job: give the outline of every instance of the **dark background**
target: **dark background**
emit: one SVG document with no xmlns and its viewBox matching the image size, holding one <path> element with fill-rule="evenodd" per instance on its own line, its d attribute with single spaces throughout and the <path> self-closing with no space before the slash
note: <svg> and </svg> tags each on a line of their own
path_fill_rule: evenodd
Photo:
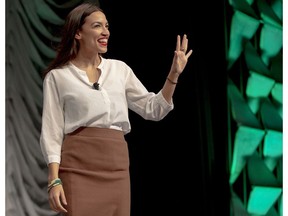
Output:
<svg viewBox="0 0 288 216">
<path fill-rule="evenodd" d="M 131 216 L 176 215 L 194 215 L 197 211 L 199 215 L 229 215 L 229 189 L 227 165 L 227 113 L 226 90 L 227 80 L 225 60 L 224 19 L 224 1 L 189 1 L 179 0 L 172 4 L 167 2 L 161 4 L 156 1 L 120 1 L 104 0 L 99 3 L 105 13 L 110 25 L 111 36 L 109 42 L 107 57 L 123 60 L 132 68 L 137 76 L 150 91 L 158 92 L 163 85 L 170 68 L 176 43 L 176 35 L 187 33 L 189 41 L 189 47 L 193 49 L 193 53 L 184 72 L 179 79 L 174 96 L 175 108 L 166 118 L 159 122 L 146 121 L 134 113 L 130 112 L 132 130 L 126 137 L 129 147 L 130 154 L 132 205 Z"/>
</svg>

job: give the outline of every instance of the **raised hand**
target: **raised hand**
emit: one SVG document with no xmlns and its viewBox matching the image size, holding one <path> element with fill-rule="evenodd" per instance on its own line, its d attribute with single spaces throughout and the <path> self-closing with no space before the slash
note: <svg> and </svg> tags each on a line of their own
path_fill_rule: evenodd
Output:
<svg viewBox="0 0 288 216">
<path fill-rule="evenodd" d="M 174 56 L 171 68 L 171 72 L 179 75 L 182 73 L 186 66 L 188 59 L 191 55 L 193 51 L 191 48 L 187 53 L 188 47 L 188 39 L 186 34 L 185 33 L 181 41 L 181 39 L 180 35 L 177 35 L 177 38 L 176 49 L 174 53 Z"/>
</svg>

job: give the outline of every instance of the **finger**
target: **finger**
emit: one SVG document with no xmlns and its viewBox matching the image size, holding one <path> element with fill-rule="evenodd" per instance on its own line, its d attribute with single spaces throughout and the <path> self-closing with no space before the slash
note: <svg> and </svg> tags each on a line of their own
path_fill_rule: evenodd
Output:
<svg viewBox="0 0 288 216">
<path fill-rule="evenodd" d="M 56 210 L 56 205 L 53 198 L 51 198 L 53 197 L 49 198 L 49 201 L 50 207 L 53 211 L 58 212 L 57 208 Z"/>
<path fill-rule="evenodd" d="M 61 196 L 61 200 L 64 205 L 67 205 L 67 202 L 65 194 L 63 190 L 62 189 L 60 196 Z"/>
<path fill-rule="evenodd" d="M 61 212 L 67 212 L 67 211 L 62 205 L 59 198 L 57 198 L 54 200 L 56 205 L 56 209 Z"/>
<path fill-rule="evenodd" d="M 180 35 L 177 35 L 177 40 L 176 47 L 176 51 L 180 51 L 180 47 L 181 45 L 180 41 L 181 41 Z"/>
<path fill-rule="evenodd" d="M 55 210 L 52 203 L 50 202 L 49 201 L 50 209 L 55 211 Z"/>
<path fill-rule="evenodd" d="M 194 50 L 190 50 L 186 55 L 187 60 L 191 55 L 192 55 L 193 51 Z"/>
<path fill-rule="evenodd" d="M 187 35 L 185 33 L 184 35 L 181 42 L 181 46 L 180 50 L 184 52 L 186 52 L 187 51 L 188 43 Z"/>
</svg>

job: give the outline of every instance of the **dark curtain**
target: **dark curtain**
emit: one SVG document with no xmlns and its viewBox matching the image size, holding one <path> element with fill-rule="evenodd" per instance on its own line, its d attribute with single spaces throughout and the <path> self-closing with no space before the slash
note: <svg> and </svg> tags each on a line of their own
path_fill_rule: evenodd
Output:
<svg viewBox="0 0 288 216">
<path fill-rule="evenodd" d="M 160 90 L 169 71 L 176 43 L 176 35 L 187 33 L 189 40 L 189 46 L 193 49 L 193 53 L 185 71 L 180 78 L 174 97 L 175 108 L 162 122 L 148 122 L 131 113 L 132 132 L 127 137 L 130 149 L 132 190 L 132 215 L 192 215 L 199 211 L 203 215 L 229 215 L 229 204 L 228 165 L 226 159 L 227 140 L 226 79 L 224 23 L 224 1 L 212 3 L 178 1 L 173 4 L 130 1 L 107 1 L 100 1 L 110 23 L 111 35 L 108 56 L 123 60 L 129 64 L 148 89 L 156 92 Z"/>
</svg>

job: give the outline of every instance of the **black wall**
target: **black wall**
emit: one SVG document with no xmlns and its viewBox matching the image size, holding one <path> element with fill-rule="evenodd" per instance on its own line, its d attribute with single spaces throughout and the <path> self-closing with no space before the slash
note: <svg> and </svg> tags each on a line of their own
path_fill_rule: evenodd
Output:
<svg viewBox="0 0 288 216">
<path fill-rule="evenodd" d="M 179 0 L 172 4 L 167 1 L 161 4 L 156 1 L 120 1 L 104 0 L 99 2 L 105 13 L 110 24 L 111 35 L 108 48 L 108 57 L 122 60 L 131 66 L 137 76 L 150 91 L 158 92 L 162 87 L 170 68 L 176 43 L 177 34 L 187 33 L 189 41 L 189 47 L 193 49 L 193 53 L 185 70 L 179 79 L 174 96 L 175 108 L 166 118 L 159 122 L 146 121 L 131 111 L 130 116 L 132 127 L 131 133 L 126 136 L 129 146 L 131 171 L 132 207 L 131 216 L 182 215 L 229 215 L 229 193 L 227 163 L 227 117 L 224 21 L 224 1 L 189 1 Z M 193 214 L 197 212 L 201 214 Z"/>
</svg>

